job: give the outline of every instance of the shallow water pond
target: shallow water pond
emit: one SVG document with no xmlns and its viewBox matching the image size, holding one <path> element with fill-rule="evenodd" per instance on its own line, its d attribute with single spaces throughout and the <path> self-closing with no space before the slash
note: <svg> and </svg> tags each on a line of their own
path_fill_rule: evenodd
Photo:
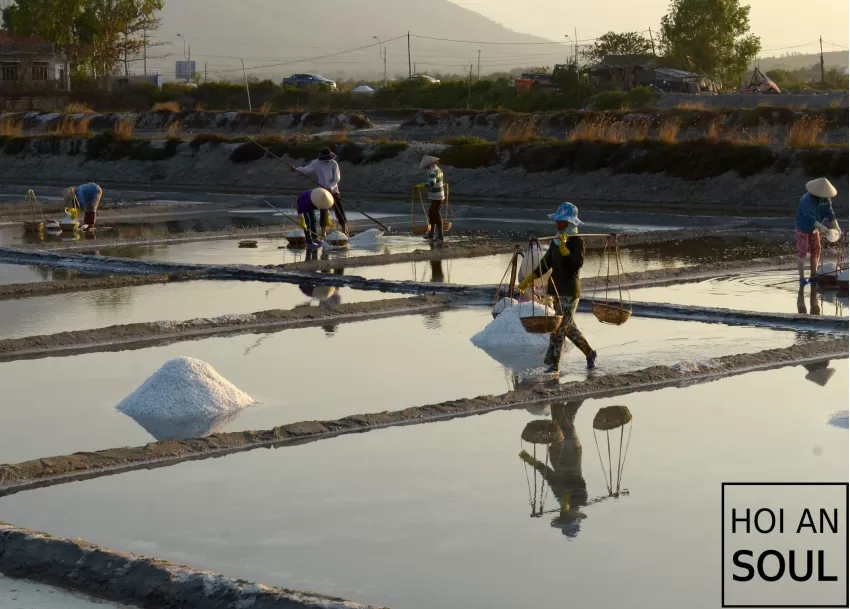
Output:
<svg viewBox="0 0 850 609">
<path fill-rule="evenodd" d="M 274 450 L 261 450 L 27 492 L 0 499 L 0 519 L 36 529 L 274 585 L 310 590 L 400 609 L 467 607 L 472 609 L 561 608 L 565 605 L 592 608 L 710 609 L 720 605 L 720 483 L 732 480 L 848 481 L 847 431 L 826 424 L 831 413 L 847 400 L 848 362 L 832 362 L 833 376 L 825 387 L 805 380 L 812 373 L 803 367 L 789 367 L 687 387 L 496 413 L 443 422 L 381 430 Z M 535 446 L 520 440 L 524 426 L 539 416 L 555 419 L 566 433 L 563 443 Z M 633 419 L 621 432 L 595 432 L 591 423 L 601 407 L 625 404 Z M 568 493 L 571 510 L 561 515 L 561 502 Z M 538 460 L 520 459 L 521 449 Z"/>
<path fill-rule="evenodd" d="M 400 409 L 466 397 L 504 393 L 529 376 L 528 369 L 541 369 L 545 345 L 523 350 L 479 349 L 469 339 L 491 321 L 490 309 L 477 308 L 283 331 L 279 333 L 212 338 L 144 349 L 0 363 L 0 382 L 4 398 L 0 404 L 0 462 L 13 462 L 38 457 L 144 443 L 155 437 L 195 436 L 222 430 L 267 429 L 286 423 Z M 579 314 L 577 322 L 599 354 L 597 374 L 610 374 L 643 368 L 652 364 L 673 365 L 679 362 L 787 346 L 802 338 L 794 333 L 763 328 L 730 327 L 692 322 L 635 318 L 620 328 L 600 324 L 589 314 Z M 185 421 L 185 428 L 136 423 L 113 408 L 171 358 L 189 356 L 208 362 L 229 381 L 261 402 L 231 417 L 202 421 Z M 586 379 L 585 360 L 576 349 L 565 353 L 562 362 L 563 381 Z M 143 424 L 155 431 L 150 436 Z"/>
<path fill-rule="evenodd" d="M 222 281 L 192 281 L 186 282 L 75 292 L 15 300 L 0 300 L 0 338 L 13 338 L 141 322 L 170 321 L 248 313 L 272 309 L 289 309 L 303 305 L 332 307 L 337 304 L 385 299 L 399 296 L 375 291 L 359 291 L 348 288 L 322 287 L 316 288 L 306 283 L 301 286 L 281 283 Z"/>
<path fill-rule="evenodd" d="M 825 288 L 799 285 L 798 276 L 795 271 L 775 271 L 713 278 L 702 281 L 658 287 L 637 288 L 630 292 L 634 301 L 642 301 L 734 309 L 776 313 L 792 313 L 848 317 L 848 293 Z"/>
<path fill-rule="evenodd" d="M 0 263 L 0 284 L 6 285 L 20 283 L 36 283 L 34 282 L 69 280 L 93 276 L 84 274 L 78 271 L 67 269 L 25 265 Z"/>
</svg>

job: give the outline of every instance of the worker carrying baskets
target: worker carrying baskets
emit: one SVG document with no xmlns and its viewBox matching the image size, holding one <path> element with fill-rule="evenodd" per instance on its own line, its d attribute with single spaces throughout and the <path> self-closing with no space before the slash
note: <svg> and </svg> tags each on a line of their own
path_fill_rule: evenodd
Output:
<svg viewBox="0 0 850 609">
<path fill-rule="evenodd" d="M 551 335 L 545 361 L 549 367 L 547 372 L 556 373 L 560 371 L 560 364 L 565 338 L 569 339 L 585 355 L 588 369 L 595 368 L 597 353 L 591 347 L 575 324 L 575 316 L 581 294 L 580 273 L 584 261 L 585 247 L 584 241 L 578 234 L 578 227 L 584 223 L 578 219 L 578 208 L 570 203 L 562 203 L 556 212 L 548 217 L 555 221 L 558 236 L 552 243 L 536 269 L 524 278 L 517 288 L 522 294 L 535 280 L 551 270 L 551 279 L 548 283 L 547 292 L 555 298 L 559 299 L 563 315 L 561 322 Z"/>
</svg>

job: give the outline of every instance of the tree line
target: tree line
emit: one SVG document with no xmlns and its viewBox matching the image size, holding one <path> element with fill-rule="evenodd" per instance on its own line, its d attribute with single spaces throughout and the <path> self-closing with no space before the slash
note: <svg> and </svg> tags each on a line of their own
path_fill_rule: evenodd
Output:
<svg viewBox="0 0 850 609">
<path fill-rule="evenodd" d="M 73 78 L 96 78 L 112 74 L 120 67 L 125 74 L 129 72 L 131 64 L 142 60 L 147 48 L 161 44 L 148 42 L 148 35 L 159 28 L 161 21 L 157 13 L 164 7 L 164 0 L 19 0 L 1 11 L 4 27 L 14 34 L 38 38 L 53 44 L 70 59 Z"/>
</svg>

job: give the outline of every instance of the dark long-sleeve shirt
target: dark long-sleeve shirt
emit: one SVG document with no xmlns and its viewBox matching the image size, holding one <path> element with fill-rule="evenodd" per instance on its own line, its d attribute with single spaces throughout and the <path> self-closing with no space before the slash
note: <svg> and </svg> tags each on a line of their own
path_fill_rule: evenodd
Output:
<svg viewBox="0 0 850 609">
<path fill-rule="evenodd" d="M 560 244 L 557 239 L 552 242 L 541 262 L 540 269 L 535 269 L 534 274 L 537 277 L 548 272 L 552 269 L 552 278 L 547 287 L 547 292 L 554 296 L 555 292 L 552 283 L 557 290 L 557 295 L 563 298 L 569 297 L 576 298 L 581 296 L 580 277 L 580 271 L 584 261 L 585 245 L 583 239 L 578 236 L 570 236 L 567 241 L 567 247 L 570 253 L 566 257 L 560 253 Z"/>
</svg>

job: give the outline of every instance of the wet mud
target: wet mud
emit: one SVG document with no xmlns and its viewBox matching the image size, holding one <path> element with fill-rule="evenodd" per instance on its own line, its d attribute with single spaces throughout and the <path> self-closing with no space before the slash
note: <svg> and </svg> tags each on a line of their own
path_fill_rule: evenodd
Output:
<svg viewBox="0 0 850 609">
<path fill-rule="evenodd" d="M 200 278 L 197 273 L 187 272 L 177 272 L 173 273 L 145 275 L 121 275 L 86 278 L 70 281 L 50 281 L 0 285 L 0 300 L 19 299 L 65 293 L 141 286 L 155 284 L 187 281 Z"/>
<path fill-rule="evenodd" d="M 216 434 L 203 438 L 160 441 L 137 447 L 127 447 L 37 459 L 16 464 L 0 465 L 0 496 L 13 494 L 24 490 L 141 469 L 156 469 L 185 461 L 216 457 L 262 447 L 278 447 L 314 441 L 349 433 L 358 433 L 392 426 L 418 424 L 485 413 L 490 411 L 539 403 L 604 397 L 657 389 L 669 386 L 682 386 L 729 376 L 795 364 L 843 358 L 848 356 L 848 338 L 844 337 L 810 341 L 784 348 L 720 357 L 705 363 L 697 363 L 683 367 L 654 366 L 623 374 L 591 377 L 586 380 L 560 384 L 555 379 L 499 395 L 456 400 L 397 411 L 355 415 L 331 421 L 305 421 L 261 431 L 248 431 Z"/>
<path fill-rule="evenodd" d="M 88 330 L 64 332 L 53 334 L 0 340 L 0 361 L 35 359 L 60 355 L 64 356 L 95 351 L 107 351 L 135 349 L 181 341 L 202 339 L 214 335 L 219 336 L 247 333 L 261 333 L 278 330 L 323 325 L 331 321 L 335 324 L 360 321 L 377 317 L 418 314 L 449 307 L 452 298 L 444 296 L 422 296 L 416 297 L 340 304 L 332 308 L 303 306 L 288 310 L 276 309 L 247 314 L 228 315 L 182 321 L 162 321 L 117 325 Z"/>
<path fill-rule="evenodd" d="M 230 609 L 236 607 L 259 609 L 380 609 L 345 600 L 316 594 L 266 586 L 174 564 L 167 561 L 114 551 L 77 539 L 64 539 L 0 522 L 0 572 L 11 577 L 31 579 L 46 584 L 85 593 L 91 596 L 115 602 L 162 609 Z"/>
</svg>

